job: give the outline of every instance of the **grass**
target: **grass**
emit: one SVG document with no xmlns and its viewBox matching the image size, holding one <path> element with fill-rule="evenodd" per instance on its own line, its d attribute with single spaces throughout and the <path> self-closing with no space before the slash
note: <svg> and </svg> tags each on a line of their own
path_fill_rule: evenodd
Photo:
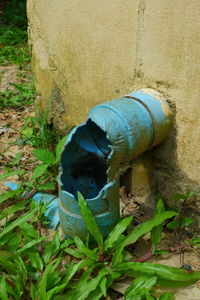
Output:
<svg viewBox="0 0 200 300">
<path fill-rule="evenodd" d="M 22 107 L 25 101 L 27 106 L 33 103 L 36 93 L 32 80 L 30 75 L 28 79 L 27 75 L 24 81 L 24 71 L 30 72 L 30 55 L 27 43 L 27 32 L 26 28 L 27 22 L 25 8 L 26 2 L 21 0 L 17 1 L 13 0 L 6 3 L 3 8 L 3 13 L 1 17 L 0 24 L 0 65 L 5 66 L 12 64 L 17 66 L 18 70 L 22 70 L 23 72 L 17 71 L 16 78 L 18 82 L 11 83 L 5 90 L 0 92 L 0 108 L 15 107 Z M 1 77 L 2 78 L 4 72 L 2 72 Z"/>
</svg>

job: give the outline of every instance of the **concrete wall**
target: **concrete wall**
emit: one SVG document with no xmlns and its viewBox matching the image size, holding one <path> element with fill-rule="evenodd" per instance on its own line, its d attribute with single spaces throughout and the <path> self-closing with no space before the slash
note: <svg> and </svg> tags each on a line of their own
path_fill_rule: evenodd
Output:
<svg viewBox="0 0 200 300">
<path fill-rule="evenodd" d="M 190 188 L 199 190 L 200 186 L 200 120 L 200 45 L 199 41 L 200 37 L 200 0 L 194 0 L 117 0 L 83 0 L 28 0 L 29 32 L 36 86 L 41 96 L 41 105 L 44 109 L 51 101 L 51 111 L 54 124 L 59 128 L 76 125 L 85 119 L 88 111 L 95 105 L 102 102 L 122 95 L 134 89 L 142 87 L 151 87 L 162 91 L 171 101 L 172 108 L 176 113 L 173 130 L 168 140 L 161 146 L 147 154 L 152 158 L 153 164 L 156 169 L 153 173 L 156 189 L 167 194 Z"/>
</svg>

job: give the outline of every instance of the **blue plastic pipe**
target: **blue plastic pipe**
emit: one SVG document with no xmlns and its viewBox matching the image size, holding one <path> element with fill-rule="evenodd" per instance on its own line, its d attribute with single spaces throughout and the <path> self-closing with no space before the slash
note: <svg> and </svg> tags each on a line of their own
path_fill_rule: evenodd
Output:
<svg viewBox="0 0 200 300">
<path fill-rule="evenodd" d="M 61 164 L 59 180 L 59 208 L 60 220 L 64 233 L 68 236 L 72 237 L 77 235 L 83 239 L 86 238 L 87 232 L 79 210 L 77 199 L 77 192 L 80 191 L 85 198 L 89 207 L 93 213 L 104 237 L 107 236 L 116 223 L 119 217 L 119 179 L 121 172 L 127 169 L 131 161 L 148 149 L 162 142 L 168 134 L 171 124 L 171 112 L 168 104 L 160 93 L 151 89 L 142 89 L 129 94 L 120 98 L 109 101 L 96 106 L 90 111 L 86 122 L 74 128 L 68 137 L 63 150 L 61 158 Z"/>
</svg>

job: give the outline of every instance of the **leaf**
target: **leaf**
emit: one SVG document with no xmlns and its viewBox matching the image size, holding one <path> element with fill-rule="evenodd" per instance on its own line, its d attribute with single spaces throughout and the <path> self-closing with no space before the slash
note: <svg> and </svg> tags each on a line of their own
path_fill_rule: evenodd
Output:
<svg viewBox="0 0 200 300">
<path fill-rule="evenodd" d="M 45 149 L 36 149 L 38 150 L 34 150 L 32 151 L 37 158 L 44 163 L 49 165 L 53 165 L 55 163 L 55 159 L 53 153 Z"/>
<path fill-rule="evenodd" d="M 198 244 L 200 243 L 200 237 L 196 237 L 198 238 L 193 238 L 193 239 L 188 241 L 188 243 L 193 245 Z"/>
<path fill-rule="evenodd" d="M 8 172 L 1 175 L 0 176 L 0 180 L 3 180 L 9 177 L 16 175 L 23 175 L 24 173 L 24 171 L 20 170 L 15 170 L 17 171 Z"/>
<path fill-rule="evenodd" d="M 26 239 L 29 239 L 30 236 L 31 240 L 33 237 L 33 239 L 37 239 L 39 237 L 39 233 L 38 232 L 34 227 L 33 225 L 27 222 L 24 222 L 20 224 L 19 227 L 22 234 Z"/>
<path fill-rule="evenodd" d="M 105 251 L 112 247 L 114 243 L 118 240 L 120 236 L 126 229 L 129 225 L 133 219 L 132 215 L 131 217 L 130 215 L 129 217 L 122 219 L 113 229 L 109 234 L 104 243 L 104 249 Z"/>
<path fill-rule="evenodd" d="M 167 224 L 167 228 L 172 229 L 172 230 L 177 229 L 180 225 L 179 221 L 178 220 L 174 220 L 172 221 Z"/>
<path fill-rule="evenodd" d="M 52 296 L 59 293 L 64 290 L 74 275 L 82 268 L 91 266 L 93 263 L 92 261 L 88 259 L 85 259 L 75 264 L 72 261 L 72 263 L 68 268 L 67 273 L 64 279 L 62 284 L 54 288 L 47 292 L 47 298 L 48 300 L 51 299 Z M 67 298 L 68 300 L 68 296 L 67 294 Z M 74 298 L 73 300 L 75 300 Z"/>
<path fill-rule="evenodd" d="M 88 207 L 84 198 L 80 192 L 78 192 L 78 202 L 79 206 L 82 216 L 84 222 L 88 230 L 97 242 L 98 245 L 101 250 L 103 246 L 103 239 L 97 224 L 95 219 L 92 213 Z"/>
<path fill-rule="evenodd" d="M 41 258 L 38 252 L 37 253 L 34 249 L 30 249 L 29 247 L 29 252 L 28 250 L 27 254 L 29 257 L 31 261 L 32 266 L 37 270 L 40 271 L 42 271 L 44 266 L 43 260 Z"/>
<path fill-rule="evenodd" d="M 182 217 L 181 220 L 183 226 L 186 227 L 187 227 L 193 223 L 194 223 L 194 219 L 192 218 Z"/>
<path fill-rule="evenodd" d="M 36 240 L 33 240 L 27 243 L 22 247 L 18 250 L 16 252 L 17 254 L 21 254 L 28 249 L 29 249 L 41 242 L 49 237 L 50 236 L 45 236 L 43 237 L 42 237 Z"/>
<path fill-rule="evenodd" d="M 124 299 L 127 300 L 137 299 L 141 299 L 142 296 L 145 296 L 146 293 L 151 290 L 151 288 L 155 285 L 157 280 L 156 276 L 152 276 L 154 277 L 140 277 L 134 280 L 133 281 L 130 287 L 127 288 L 124 295 Z"/>
<path fill-rule="evenodd" d="M 77 258 L 83 258 L 84 256 L 85 255 L 80 252 L 76 250 L 70 248 L 66 248 L 64 251 L 73 256 Z"/>
<path fill-rule="evenodd" d="M 57 230 L 54 235 L 54 237 L 52 241 L 52 244 L 54 251 L 58 250 L 60 247 L 60 243 L 61 245 L 59 234 Z"/>
<path fill-rule="evenodd" d="M 9 300 L 7 292 L 5 278 L 3 277 L 1 278 L 0 279 L 0 298 L 3 300 Z"/>
<path fill-rule="evenodd" d="M 155 227 L 154 227 L 151 232 L 151 240 L 153 248 L 153 252 L 154 251 L 156 247 L 159 243 L 160 242 L 163 228 L 163 225 L 159 225 Z M 164 212 L 165 210 L 163 199 L 160 197 L 159 196 L 156 200 L 157 202 L 156 207 L 156 211 L 155 215 L 159 215 L 159 214 Z"/>
<path fill-rule="evenodd" d="M 66 136 L 62 138 L 59 142 L 56 147 L 56 162 L 59 162 L 61 153 L 64 147 L 64 145 L 68 136 Z"/>
<path fill-rule="evenodd" d="M 0 238 L 9 232 L 13 230 L 13 229 L 21 224 L 26 221 L 31 219 L 35 214 L 38 209 L 37 206 L 36 208 L 28 212 L 21 216 L 17 219 L 11 223 L 0 232 Z"/>
<path fill-rule="evenodd" d="M 106 297 L 107 293 L 106 282 L 107 284 L 107 277 L 105 277 L 101 280 L 100 284 L 100 288 L 104 297 Z"/>
<path fill-rule="evenodd" d="M 7 248 L 10 250 L 8 251 L 15 252 L 21 242 L 22 238 L 20 234 L 19 234 L 14 233 L 10 234 L 10 237 L 7 242 Z"/>
<path fill-rule="evenodd" d="M 38 298 L 44 300 L 50 299 L 51 298 L 47 296 L 47 279 L 48 275 L 54 271 L 57 267 L 60 262 L 60 259 L 62 258 L 57 258 L 49 263 L 47 267 L 45 269 L 42 275 L 42 277 L 39 281 L 38 288 Z"/>
<path fill-rule="evenodd" d="M 24 201 L 22 202 L 20 202 L 11 207 L 4 209 L 0 214 L 0 220 L 1 220 L 5 217 L 9 215 L 13 214 L 18 211 L 23 210 L 25 207 L 26 202 Z"/>
<path fill-rule="evenodd" d="M 187 272 L 186 270 L 178 268 L 166 266 L 158 264 L 148 263 L 142 262 L 144 263 L 136 262 L 128 262 L 117 265 L 116 268 L 117 271 L 121 271 L 122 272 L 132 270 L 133 272 L 128 274 L 135 277 L 141 276 L 145 276 L 149 277 L 153 276 L 157 276 L 158 280 L 162 280 L 162 285 L 167 280 L 171 282 L 171 283 L 176 282 L 174 283 L 184 282 L 188 285 L 189 285 L 200 279 L 200 271 L 195 271 Z"/>
<path fill-rule="evenodd" d="M 52 182 L 47 182 L 39 186 L 38 187 L 39 192 L 41 190 L 54 190 L 55 188 L 55 184 Z"/>
<path fill-rule="evenodd" d="M 163 213 L 162 213 L 147 221 L 138 226 L 138 227 L 125 238 L 124 243 L 123 241 L 124 246 L 135 243 L 139 238 L 151 231 L 154 227 L 159 225 L 163 223 L 166 219 L 169 219 L 177 215 L 177 213 L 172 211 L 167 211 Z"/>
<path fill-rule="evenodd" d="M 31 178 L 36 179 L 45 173 L 46 169 L 48 168 L 48 164 L 42 164 L 38 166 L 34 169 L 33 177 Z"/>
<path fill-rule="evenodd" d="M 0 197 L 0 204 L 4 202 L 6 200 L 14 197 L 17 193 L 17 191 L 8 191 L 6 192 L 1 194 Z"/>
<path fill-rule="evenodd" d="M 90 280 L 86 283 L 85 283 L 81 286 L 80 286 L 78 290 L 73 291 L 70 293 L 69 294 L 67 298 L 69 300 L 76 300 L 74 299 L 83 300 L 88 299 L 88 297 L 90 294 L 92 292 L 97 289 L 98 286 L 101 280 L 110 272 L 109 270 L 104 268 L 104 269 L 101 270 L 96 277 Z"/>
<path fill-rule="evenodd" d="M 23 155 L 23 154 L 24 153 L 20 152 L 18 153 L 17 153 L 12 162 L 12 164 L 13 166 L 18 164 Z"/>
<path fill-rule="evenodd" d="M 94 260 L 98 260 L 99 257 L 97 253 L 96 254 L 96 249 L 98 248 L 92 249 L 94 250 L 91 250 L 85 246 L 83 242 L 79 237 L 75 236 L 74 240 L 77 247 L 80 252 L 85 255 Z"/>
<path fill-rule="evenodd" d="M 167 292 L 163 294 L 157 299 L 160 300 L 174 300 L 174 296 L 173 293 L 169 292 Z"/>
</svg>

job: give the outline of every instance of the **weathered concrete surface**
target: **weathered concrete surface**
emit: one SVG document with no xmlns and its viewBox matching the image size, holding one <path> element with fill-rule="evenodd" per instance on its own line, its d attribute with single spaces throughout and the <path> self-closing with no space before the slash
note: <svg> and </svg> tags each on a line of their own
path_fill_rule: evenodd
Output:
<svg viewBox="0 0 200 300">
<path fill-rule="evenodd" d="M 199 19 L 200 1 L 196 0 L 178 0 L 174 1 L 168 0 L 163 1 L 157 0 L 117 0 L 103 1 L 87 0 L 83 1 L 79 0 L 28 0 L 29 32 L 36 86 L 41 95 L 41 104 L 44 109 L 51 100 L 53 117 L 55 125 L 61 128 L 65 124 L 69 126 L 77 124 L 84 120 L 89 110 L 96 104 L 124 94 L 134 89 L 145 87 L 151 87 L 162 91 L 171 101 L 172 107 L 176 113 L 173 130 L 167 141 L 155 150 L 147 154 L 152 156 L 154 171 L 152 175 L 156 178 L 153 182 L 155 190 L 163 192 L 167 196 L 189 188 L 199 190 L 200 186 L 200 129 L 200 87 L 199 83 L 200 73 L 200 23 Z"/>
</svg>

